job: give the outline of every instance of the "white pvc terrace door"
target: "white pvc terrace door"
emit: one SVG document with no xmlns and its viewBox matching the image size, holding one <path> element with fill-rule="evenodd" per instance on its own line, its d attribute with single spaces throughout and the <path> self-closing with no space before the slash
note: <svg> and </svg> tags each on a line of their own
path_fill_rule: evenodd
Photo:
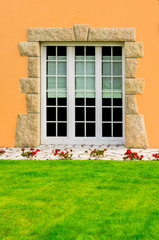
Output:
<svg viewBox="0 0 159 240">
<path fill-rule="evenodd" d="M 123 79 L 124 77 L 123 46 L 118 45 L 96 46 L 81 45 L 77 46 L 56 45 L 42 45 L 41 76 L 42 76 L 41 87 L 41 144 L 84 144 L 124 144 L 124 88 Z"/>
</svg>

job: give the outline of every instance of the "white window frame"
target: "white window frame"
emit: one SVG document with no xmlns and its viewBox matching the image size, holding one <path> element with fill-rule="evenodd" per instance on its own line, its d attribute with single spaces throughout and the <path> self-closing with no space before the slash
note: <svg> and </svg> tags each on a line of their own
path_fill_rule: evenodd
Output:
<svg viewBox="0 0 159 240">
<path fill-rule="evenodd" d="M 124 43 L 113 42 L 113 43 L 109 42 L 105 43 L 106 42 L 93 42 L 89 43 L 77 42 L 79 43 L 72 42 L 66 43 L 68 42 L 43 42 L 41 45 L 41 144 L 92 144 L 96 145 L 107 144 L 125 144 L 125 58 Z M 71 130 L 75 128 L 75 85 L 74 77 L 75 61 L 74 56 L 75 46 L 95 46 L 96 56 L 96 63 L 95 65 L 96 71 L 95 70 L 96 77 L 95 83 L 96 89 L 96 137 L 75 137 L 75 133 Z M 69 47 L 67 53 L 67 112 L 67 137 L 47 137 L 46 134 L 46 46 L 64 46 Z M 122 46 L 122 90 L 123 94 L 122 101 L 122 116 L 123 130 L 122 128 L 123 133 L 123 137 L 102 137 L 102 103 L 101 94 L 102 86 L 101 75 L 98 74 L 98 69 L 102 68 L 101 63 L 102 65 L 101 58 L 101 46 Z"/>
</svg>

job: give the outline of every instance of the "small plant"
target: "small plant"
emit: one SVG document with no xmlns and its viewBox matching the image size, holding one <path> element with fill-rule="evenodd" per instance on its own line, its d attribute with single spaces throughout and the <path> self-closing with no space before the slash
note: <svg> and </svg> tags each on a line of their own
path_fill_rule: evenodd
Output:
<svg viewBox="0 0 159 240">
<path fill-rule="evenodd" d="M 61 149 L 55 149 L 54 156 L 58 155 L 57 156 L 61 159 L 64 159 L 71 160 L 73 155 L 72 152 L 74 150 L 70 149 L 70 151 L 66 150 L 65 151 L 61 151 Z"/>
<path fill-rule="evenodd" d="M 159 160 L 159 153 L 152 154 L 153 157 L 155 157 L 155 160 Z"/>
<path fill-rule="evenodd" d="M 0 150 L 0 155 L 2 155 L 6 152 L 4 150 Z"/>
<path fill-rule="evenodd" d="M 38 149 L 35 150 L 34 148 L 30 148 L 30 151 L 25 152 L 25 148 L 23 148 L 21 149 L 22 153 L 21 156 L 29 158 L 34 157 L 36 157 L 37 152 L 41 151 Z"/>
<path fill-rule="evenodd" d="M 90 154 L 90 158 L 93 157 L 96 159 L 99 159 L 104 157 L 104 152 L 108 149 L 101 150 L 97 149 L 93 149 L 95 150 L 92 150 Z"/>
<path fill-rule="evenodd" d="M 123 159 L 126 160 L 142 160 L 144 156 L 142 155 L 139 156 L 138 153 L 134 152 L 133 153 L 130 149 L 126 149 L 128 150 L 124 153 L 124 155 Z"/>
</svg>

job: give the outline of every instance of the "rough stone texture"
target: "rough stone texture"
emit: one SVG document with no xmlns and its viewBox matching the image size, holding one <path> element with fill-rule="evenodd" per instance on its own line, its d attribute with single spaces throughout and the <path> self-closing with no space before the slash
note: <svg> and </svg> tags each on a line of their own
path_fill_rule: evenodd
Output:
<svg viewBox="0 0 159 240">
<path fill-rule="evenodd" d="M 39 113 L 40 111 L 40 94 L 28 94 L 26 95 L 27 105 L 27 112 L 30 113 Z"/>
<path fill-rule="evenodd" d="M 125 57 L 136 57 L 134 58 L 138 57 L 142 57 L 140 58 L 144 57 L 143 44 L 142 42 L 125 42 Z"/>
<path fill-rule="evenodd" d="M 125 58 L 125 77 L 130 78 L 134 78 L 136 77 L 137 63 L 137 58 Z"/>
<path fill-rule="evenodd" d="M 137 114 L 138 112 L 136 100 L 136 96 L 134 95 L 126 95 L 125 98 L 125 113 L 128 114 Z"/>
<path fill-rule="evenodd" d="M 88 41 L 135 41 L 135 29 L 133 28 L 90 28 L 88 36 Z"/>
<path fill-rule="evenodd" d="M 75 39 L 77 41 L 87 41 L 88 33 L 89 25 L 85 25 L 77 24 L 78 25 L 74 25 Z"/>
<path fill-rule="evenodd" d="M 125 79 L 125 94 L 128 94 L 126 95 L 131 94 L 129 95 L 134 94 L 134 95 L 137 94 L 143 94 L 144 86 L 144 79 Z"/>
<path fill-rule="evenodd" d="M 16 134 L 15 143 L 15 147 L 36 147 L 40 145 L 40 114 L 19 114 L 18 116 L 17 123 Z"/>
<path fill-rule="evenodd" d="M 38 57 L 29 57 L 28 60 L 28 77 L 31 77 L 36 78 L 40 77 L 40 58 Z"/>
<path fill-rule="evenodd" d="M 20 78 L 20 84 L 21 92 L 24 93 L 40 93 L 40 79 L 38 78 Z"/>
<path fill-rule="evenodd" d="M 126 115 L 126 126 L 125 133 L 126 147 L 129 148 L 147 148 L 149 147 L 148 142 L 148 140 L 144 123 L 144 120 L 143 115 L 139 115 L 136 114 L 132 115 Z"/>
<path fill-rule="evenodd" d="M 19 48 L 21 56 L 28 56 L 35 57 L 40 56 L 40 46 L 39 42 L 19 42 Z"/>
<path fill-rule="evenodd" d="M 69 28 L 28 28 L 27 31 L 27 41 L 31 42 L 43 41 L 75 41 L 75 38 L 73 28 L 67 27 Z"/>
</svg>

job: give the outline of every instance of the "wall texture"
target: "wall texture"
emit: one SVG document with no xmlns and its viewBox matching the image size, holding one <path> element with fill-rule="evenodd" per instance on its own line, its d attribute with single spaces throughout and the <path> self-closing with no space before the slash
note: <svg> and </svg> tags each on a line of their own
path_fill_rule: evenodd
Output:
<svg viewBox="0 0 159 240">
<path fill-rule="evenodd" d="M 18 46 L 18 42 L 27 40 L 26 32 L 28 27 L 71 27 L 75 24 L 90 24 L 90 27 L 97 28 L 108 27 L 118 28 L 136 27 L 136 41 L 144 43 L 144 57 L 138 60 L 137 78 L 145 78 L 145 83 L 144 94 L 137 96 L 137 101 L 139 113 L 143 114 L 145 119 L 145 124 L 148 136 L 150 148 L 159 148 L 159 143 L 158 139 L 159 131 L 159 125 L 158 123 L 159 115 L 158 109 L 159 101 L 158 95 L 159 83 L 159 6 L 157 0 L 146 1 L 142 0 L 138 1 L 123 0 L 119 1 L 118 0 L 110 1 L 106 0 L 92 1 L 91 0 L 83 1 L 72 0 L 64 1 L 65 0 L 58 1 L 46 0 L 48 1 L 27 0 L 19 1 L 21 0 L 9 1 L 0 1 L 0 13 L 1 19 L 0 23 L 1 35 L 0 40 L 1 44 L 0 59 L 1 72 L 0 83 L 0 108 L 1 112 L 0 125 L 0 147 L 7 146 L 14 146 L 16 129 L 17 117 L 19 113 L 26 113 L 26 95 L 20 92 L 20 77 L 23 76 L 27 78 L 28 71 L 27 67 L 28 57 L 20 57 Z"/>
</svg>

